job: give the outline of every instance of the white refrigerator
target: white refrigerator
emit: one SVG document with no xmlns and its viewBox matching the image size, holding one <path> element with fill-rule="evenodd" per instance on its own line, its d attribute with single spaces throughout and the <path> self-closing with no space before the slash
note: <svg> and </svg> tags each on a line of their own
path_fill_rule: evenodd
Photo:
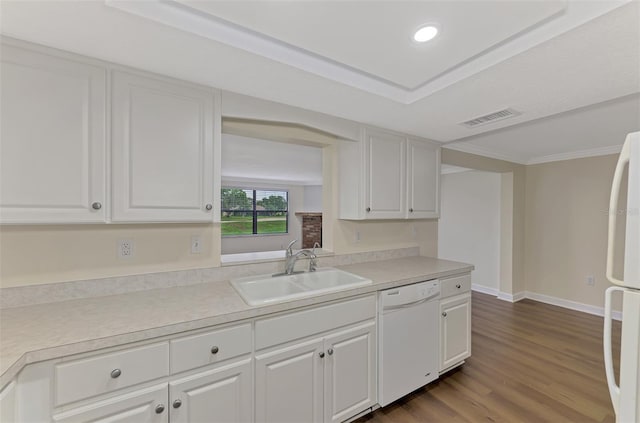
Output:
<svg viewBox="0 0 640 423">
<path fill-rule="evenodd" d="M 606 290 L 605 299 L 604 340 L 604 352 L 606 375 L 617 423 L 640 423 L 640 131 L 628 135 L 626 139 L 615 170 L 610 200 L 606 276 L 614 285 Z M 622 293 L 623 302 L 619 386 L 615 381 L 611 344 L 612 294 L 618 291 Z M 614 256 L 623 252 L 615 251 L 617 218 L 620 213 L 624 213 L 626 220 L 624 259 L 624 271 L 622 279 L 617 279 L 613 273 Z M 628 168 L 627 206 L 625 210 L 618 210 L 618 198 L 625 168 Z"/>
</svg>

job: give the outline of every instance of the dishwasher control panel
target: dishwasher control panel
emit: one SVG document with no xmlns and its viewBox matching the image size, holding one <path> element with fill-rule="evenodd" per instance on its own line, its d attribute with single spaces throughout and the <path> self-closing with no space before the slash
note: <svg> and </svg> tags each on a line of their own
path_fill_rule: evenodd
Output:
<svg viewBox="0 0 640 423">
<path fill-rule="evenodd" d="M 440 284 L 439 280 L 432 280 L 424 282 L 402 286 L 386 290 L 380 291 L 380 307 L 385 308 L 404 305 L 437 297 L 440 293 Z"/>
</svg>

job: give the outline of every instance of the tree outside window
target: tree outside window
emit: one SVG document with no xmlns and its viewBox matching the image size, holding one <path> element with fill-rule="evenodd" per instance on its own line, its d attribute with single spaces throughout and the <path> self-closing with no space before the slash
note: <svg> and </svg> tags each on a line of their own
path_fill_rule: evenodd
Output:
<svg viewBox="0 0 640 423">
<path fill-rule="evenodd" d="M 234 188 L 229 187 L 221 189 L 221 208 L 222 236 L 232 236 L 288 233 L 288 191 Z"/>
</svg>

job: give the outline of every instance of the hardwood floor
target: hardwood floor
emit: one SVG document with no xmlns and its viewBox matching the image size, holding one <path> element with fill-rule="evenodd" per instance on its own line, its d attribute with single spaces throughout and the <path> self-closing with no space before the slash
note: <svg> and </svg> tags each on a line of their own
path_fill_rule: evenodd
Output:
<svg viewBox="0 0 640 423">
<path fill-rule="evenodd" d="M 473 292 L 472 301 L 472 355 L 463 366 L 444 375 L 437 381 L 387 406 L 359 419 L 356 423 L 493 422 L 615 422 L 605 378 L 602 342 L 602 318 L 529 300 L 524 300 L 514 304 L 499 300 L 492 296 Z M 614 321 L 614 337 L 619 343 L 620 323 Z M 614 349 L 614 357 L 619 357 L 619 344 Z"/>
</svg>

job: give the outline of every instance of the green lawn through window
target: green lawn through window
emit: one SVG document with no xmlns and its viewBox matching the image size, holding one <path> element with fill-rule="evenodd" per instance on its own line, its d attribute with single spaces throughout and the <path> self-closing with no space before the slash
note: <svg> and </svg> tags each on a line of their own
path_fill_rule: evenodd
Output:
<svg viewBox="0 0 640 423">
<path fill-rule="evenodd" d="M 252 235 L 252 216 L 223 216 L 221 224 L 223 236 L 236 235 Z M 262 234 L 277 233 L 286 233 L 287 229 L 286 222 L 287 216 L 258 216 L 258 233 Z"/>
</svg>

